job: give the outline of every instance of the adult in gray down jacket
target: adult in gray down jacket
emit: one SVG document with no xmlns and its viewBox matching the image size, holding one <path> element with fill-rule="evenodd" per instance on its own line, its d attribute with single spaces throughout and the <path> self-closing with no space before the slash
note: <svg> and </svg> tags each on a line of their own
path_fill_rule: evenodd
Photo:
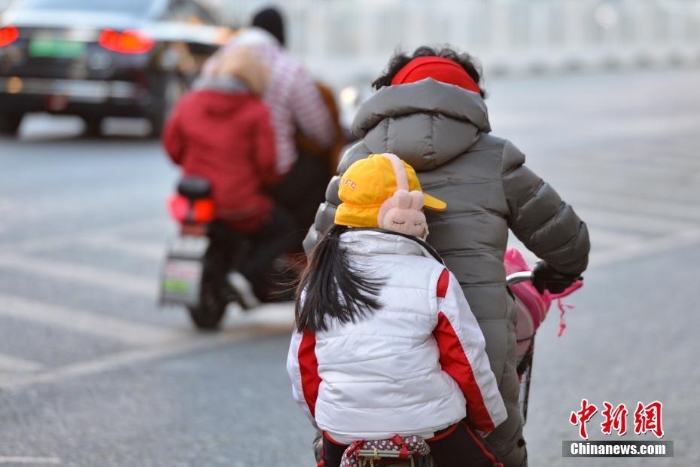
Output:
<svg viewBox="0 0 700 467">
<path fill-rule="evenodd" d="M 488 436 L 488 441 L 497 451 L 506 467 L 527 466 L 527 455 L 520 417 L 518 399 L 519 387 L 515 364 L 515 335 L 516 315 L 513 301 L 505 285 L 504 255 L 510 228 L 525 246 L 543 260 L 535 269 L 535 286 L 540 290 L 562 291 L 586 269 L 590 244 L 586 226 L 550 185 L 524 166 L 525 156 L 510 141 L 491 135 L 484 94 L 479 85 L 481 75 L 469 56 L 449 49 L 436 50 L 421 46 L 410 56 L 400 54 L 392 58 L 385 74 L 372 83 L 379 90 L 358 110 L 352 129 L 361 140 L 346 151 L 339 165 L 341 175 L 353 162 L 374 153 L 394 153 L 416 169 L 422 186 L 449 205 L 447 211 L 427 213 L 430 232 L 429 240 L 458 279 L 485 336 L 487 353 L 508 411 L 508 419 Z M 307 251 L 313 248 L 324 231 L 332 225 L 336 206 L 340 203 L 337 193 L 340 176 L 335 176 L 327 189 L 327 201 L 321 205 L 304 244 Z"/>
</svg>

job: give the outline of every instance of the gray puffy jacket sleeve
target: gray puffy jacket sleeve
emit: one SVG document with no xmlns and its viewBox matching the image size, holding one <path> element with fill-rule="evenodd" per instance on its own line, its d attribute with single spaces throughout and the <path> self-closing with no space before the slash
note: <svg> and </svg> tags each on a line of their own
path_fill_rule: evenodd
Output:
<svg viewBox="0 0 700 467">
<path fill-rule="evenodd" d="M 561 273 L 576 275 L 581 273 L 586 269 L 590 247 L 588 231 L 586 225 L 577 215 L 571 206 L 564 202 L 553 188 L 525 166 L 525 157 L 512 143 L 507 142 L 504 147 L 502 171 L 503 188 L 510 213 L 509 226 L 519 240 L 536 255 Z"/>
</svg>

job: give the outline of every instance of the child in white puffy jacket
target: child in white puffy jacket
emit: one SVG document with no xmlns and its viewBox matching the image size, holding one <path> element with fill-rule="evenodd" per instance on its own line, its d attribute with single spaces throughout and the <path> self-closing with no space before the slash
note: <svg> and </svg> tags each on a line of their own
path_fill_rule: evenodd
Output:
<svg viewBox="0 0 700 467">
<path fill-rule="evenodd" d="M 414 169 L 393 154 L 375 154 L 354 163 L 342 176 L 338 195 L 343 203 L 336 209 L 335 224 L 316 247 L 300 283 L 296 303 L 296 329 L 290 347 L 287 364 L 295 398 L 323 434 L 323 466 L 338 467 L 345 449 L 356 440 L 378 440 L 401 436 L 419 435 L 429 443 L 434 461 L 441 467 L 500 465 L 483 440 L 485 435 L 506 419 L 506 411 L 486 355 L 484 337 L 458 282 L 431 247 L 423 241 L 429 232 L 422 208 L 446 210 L 443 202 L 422 192 Z"/>
</svg>

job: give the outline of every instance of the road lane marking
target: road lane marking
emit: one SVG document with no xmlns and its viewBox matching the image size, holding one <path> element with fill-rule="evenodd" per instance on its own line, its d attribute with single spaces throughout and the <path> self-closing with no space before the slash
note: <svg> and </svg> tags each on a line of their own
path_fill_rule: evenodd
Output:
<svg viewBox="0 0 700 467">
<path fill-rule="evenodd" d="M 64 366 L 36 375 L 21 375 L 14 378 L 10 381 L 0 381 L 0 389 L 11 391 L 18 391 L 30 386 L 41 384 L 54 384 L 73 378 L 101 373 L 129 365 L 151 361 L 193 352 L 211 350 L 245 340 L 266 335 L 291 333 L 291 326 L 267 325 L 269 326 L 256 326 L 226 330 L 215 336 L 201 335 L 164 344 L 162 346 L 134 349 L 129 350 L 87 362 L 81 362 Z"/>
<path fill-rule="evenodd" d="M 156 279 L 135 276 L 127 274 L 60 261 L 16 255 L 2 255 L 0 259 L 0 267 L 22 270 L 62 280 L 106 287 L 133 294 L 148 297 L 155 300 L 159 284 Z"/>
<path fill-rule="evenodd" d="M 590 267 L 602 267 L 629 260 L 648 256 L 667 251 L 675 250 L 700 243 L 700 228 L 695 230 L 683 231 L 670 235 L 654 239 L 630 243 L 622 245 L 614 250 L 607 250 L 600 252 L 593 251 L 591 254 Z"/>
<path fill-rule="evenodd" d="M 39 464 L 60 465 L 62 462 L 60 458 L 52 457 L 35 457 L 13 456 L 0 456 L 0 464 Z"/>
<path fill-rule="evenodd" d="M 166 251 L 166 247 L 165 243 L 148 242 L 137 240 L 119 238 L 115 236 L 107 235 L 98 235 L 91 237 L 85 237 L 81 239 L 80 243 L 85 244 L 102 249 L 109 249 L 124 253 L 138 257 L 144 257 L 150 259 L 162 260 L 165 256 Z"/>
<path fill-rule="evenodd" d="M 643 237 L 638 236 L 625 233 L 615 232 L 595 227 L 589 226 L 589 235 L 592 246 L 596 249 L 608 248 L 612 249 L 628 243 L 643 241 Z"/>
<path fill-rule="evenodd" d="M 0 373 L 35 372 L 40 370 L 44 367 L 40 363 L 4 354 L 0 354 Z"/>
<path fill-rule="evenodd" d="M 119 319 L 101 314 L 86 312 L 10 295 L 0 294 L 0 316 L 4 316 L 59 327 L 84 334 L 116 340 L 129 345 L 148 345 L 166 342 L 181 337 L 182 333 L 166 330 L 151 325 L 132 322 Z"/>
<path fill-rule="evenodd" d="M 264 304 L 252 310 L 245 311 L 238 306 L 230 306 L 227 310 L 227 321 L 236 326 L 293 326 L 295 321 L 294 302 L 281 302 L 277 303 Z"/>
<path fill-rule="evenodd" d="M 587 160 L 584 166 L 578 161 L 566 159 L 555 159 L 548 163 L 552 168 L 572 170 L 579 174 L 594 174 L 595 177 L 601 178 L 601 174 L 614 175 L 617 179 L 623 171 L 628 178 L 671 181 L 684 172 L 678 166 L 666 165 L 659 165 L 651 163 L 642 159 L 636 159 L 632 162 L 628 162 L 620 160 L 612 159 L 605 160 L 601 159 L 595 160 Z M 691 169 L 690 167 L 685 170 Z"/>
<path fill-rule="evenodd" d="M 621 212 L 604 211 L 599 207 L 593 209 L 586 206 L 577 206 L 575 209 L 585 223 L 599 228 L 618 229 L 629 231 L 638 231 L 653 234 L 665 234 L 683 231 L 691 232 L 698 228 L 697 223 L 666 219 L 661 220 L 655 217 L 644 217 L 639 215 Z"/>
<path fill-rule="evenodd" d="M 570 189 L 566 191 L 574 208 L 578 210 L 578 206 L 584 206 L 594 209 L 602 207 L 625 213 L 632 213 L 636 215 L 645 216 L 657 222 L 663 219 L 670 218 L 682 219 L 688 221 L 697 221 L 700 226 L 700 207 L 695 200 L 691 202 L 686 202 L 670 200 L 649 199 L 628 194 L 608 193 L 603 193 L 592 190 Z"/>
<path fill-rule="evenodd" d="M 607 162 L 635 165 L 640 163 L 665 167 L 675 167 L 684 171 L 695 168 L 700 168 L 700 160 L 698 160 L 696 152 L 692 150 L 699 142 L 698 138 L 694 137 L 685 141 L 678 141 L 680 138 L 673 138 L 674 143 L 662 142 L 651 142 L 644 144 L 624 144 L 624 146 L 603 149 L 598 151 L 589 152 L 586 161 Z"/>
<path fill-rule="evenodd" d="M 6 243 L 0 246 L 0 253 L 9 253 L 28 252 L 40 250 L 51 250 L 73 244 L 78 244 L 85 239 L 88 239 L 93 236 L 122 234 L 133 233 L 138 233 L 148 231 L 162 231 L 164 237 L 174 233 L 173 228 L 168 228 L 167 231 L 163 231 L 163 226 L 168 225 L 167 218 L 158 218 L 118 224 L 114 226 L 99 228 L 89 231 L 83 231 L 42 238 L 37 238 L 15 242 Z"/>
<path fill-rule="evenodd" d="M 608 248 L 598 249 L 596 237 L 598 231 L 593 229 L 590 236 L 591 238 L 592 250 L 590 254 L 589 269 L 603 267 L 664 252 L 695 245 L 700 243 L 700 229 L 681 231 L 671 235 L 649 239 L 639 239 L 618 244 L 615 248 Z M 508 248 L 517 248 L 523 255 L 528 264 L 533 266 L 539 259 L 522 244 L 518 239 L 511 235 L 508 242 Z"/>
</svg>

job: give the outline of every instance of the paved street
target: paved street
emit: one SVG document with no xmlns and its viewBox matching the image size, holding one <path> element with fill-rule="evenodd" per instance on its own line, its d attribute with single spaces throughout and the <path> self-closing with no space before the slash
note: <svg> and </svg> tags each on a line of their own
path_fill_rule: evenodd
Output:
<svg viewBox="0 0 700 467">
<path fill-rule="evenodd" d="M 272 306 L 245 314 L 232 307 L 222 332 L 210 336 L 195 332 L 183 310 L 157 308 L 157 280 L 166 242 L 176 232 L 164 208 L 177 176 L 156 142 L 142 138 L 140 122 L 110 122 L 110 134 L 101 140 L 82 137 L 80 120 L 37 115 L 25 120 L 19 140 L 0 138 L 0 465 L 131 466 L 312 466 L 312 428 L 293 404 L 284 364 L 293 312 L 290 306 Z M 510 139 L 528 155 L 528 165 L 554 186 L 590 226 L 593 250 L 585 287 L 566 301 L 576 306 L 567 312 L 564 336 L 557 338 L 558 310 L 554 307 L 538 335 L 527 434 L 532 466 L 700 466 L 700 452 L 693 444 L 698 436 L 700 370 L 698 366 L 700 317 L 692 292 L 698 289 L 700 255 L 700 69 L 671 71 L 502 79 L 487 83 L 493 133 Z M 604 400 L 629 407 L 627 441 L 657 438 L 633 434 L 633 412 L 637 402 L 662 401 L 664 438 L 675 443 L 674 459 L 562 459 L 561 441 L 577 439 L 578 428 L 569 423 L 569 413 L 580 409 L 584 398 L 602 408 Z M 601 434 L 599 412 L 587 426 L 592 439 L 619 439 Z"/>
</svg>

